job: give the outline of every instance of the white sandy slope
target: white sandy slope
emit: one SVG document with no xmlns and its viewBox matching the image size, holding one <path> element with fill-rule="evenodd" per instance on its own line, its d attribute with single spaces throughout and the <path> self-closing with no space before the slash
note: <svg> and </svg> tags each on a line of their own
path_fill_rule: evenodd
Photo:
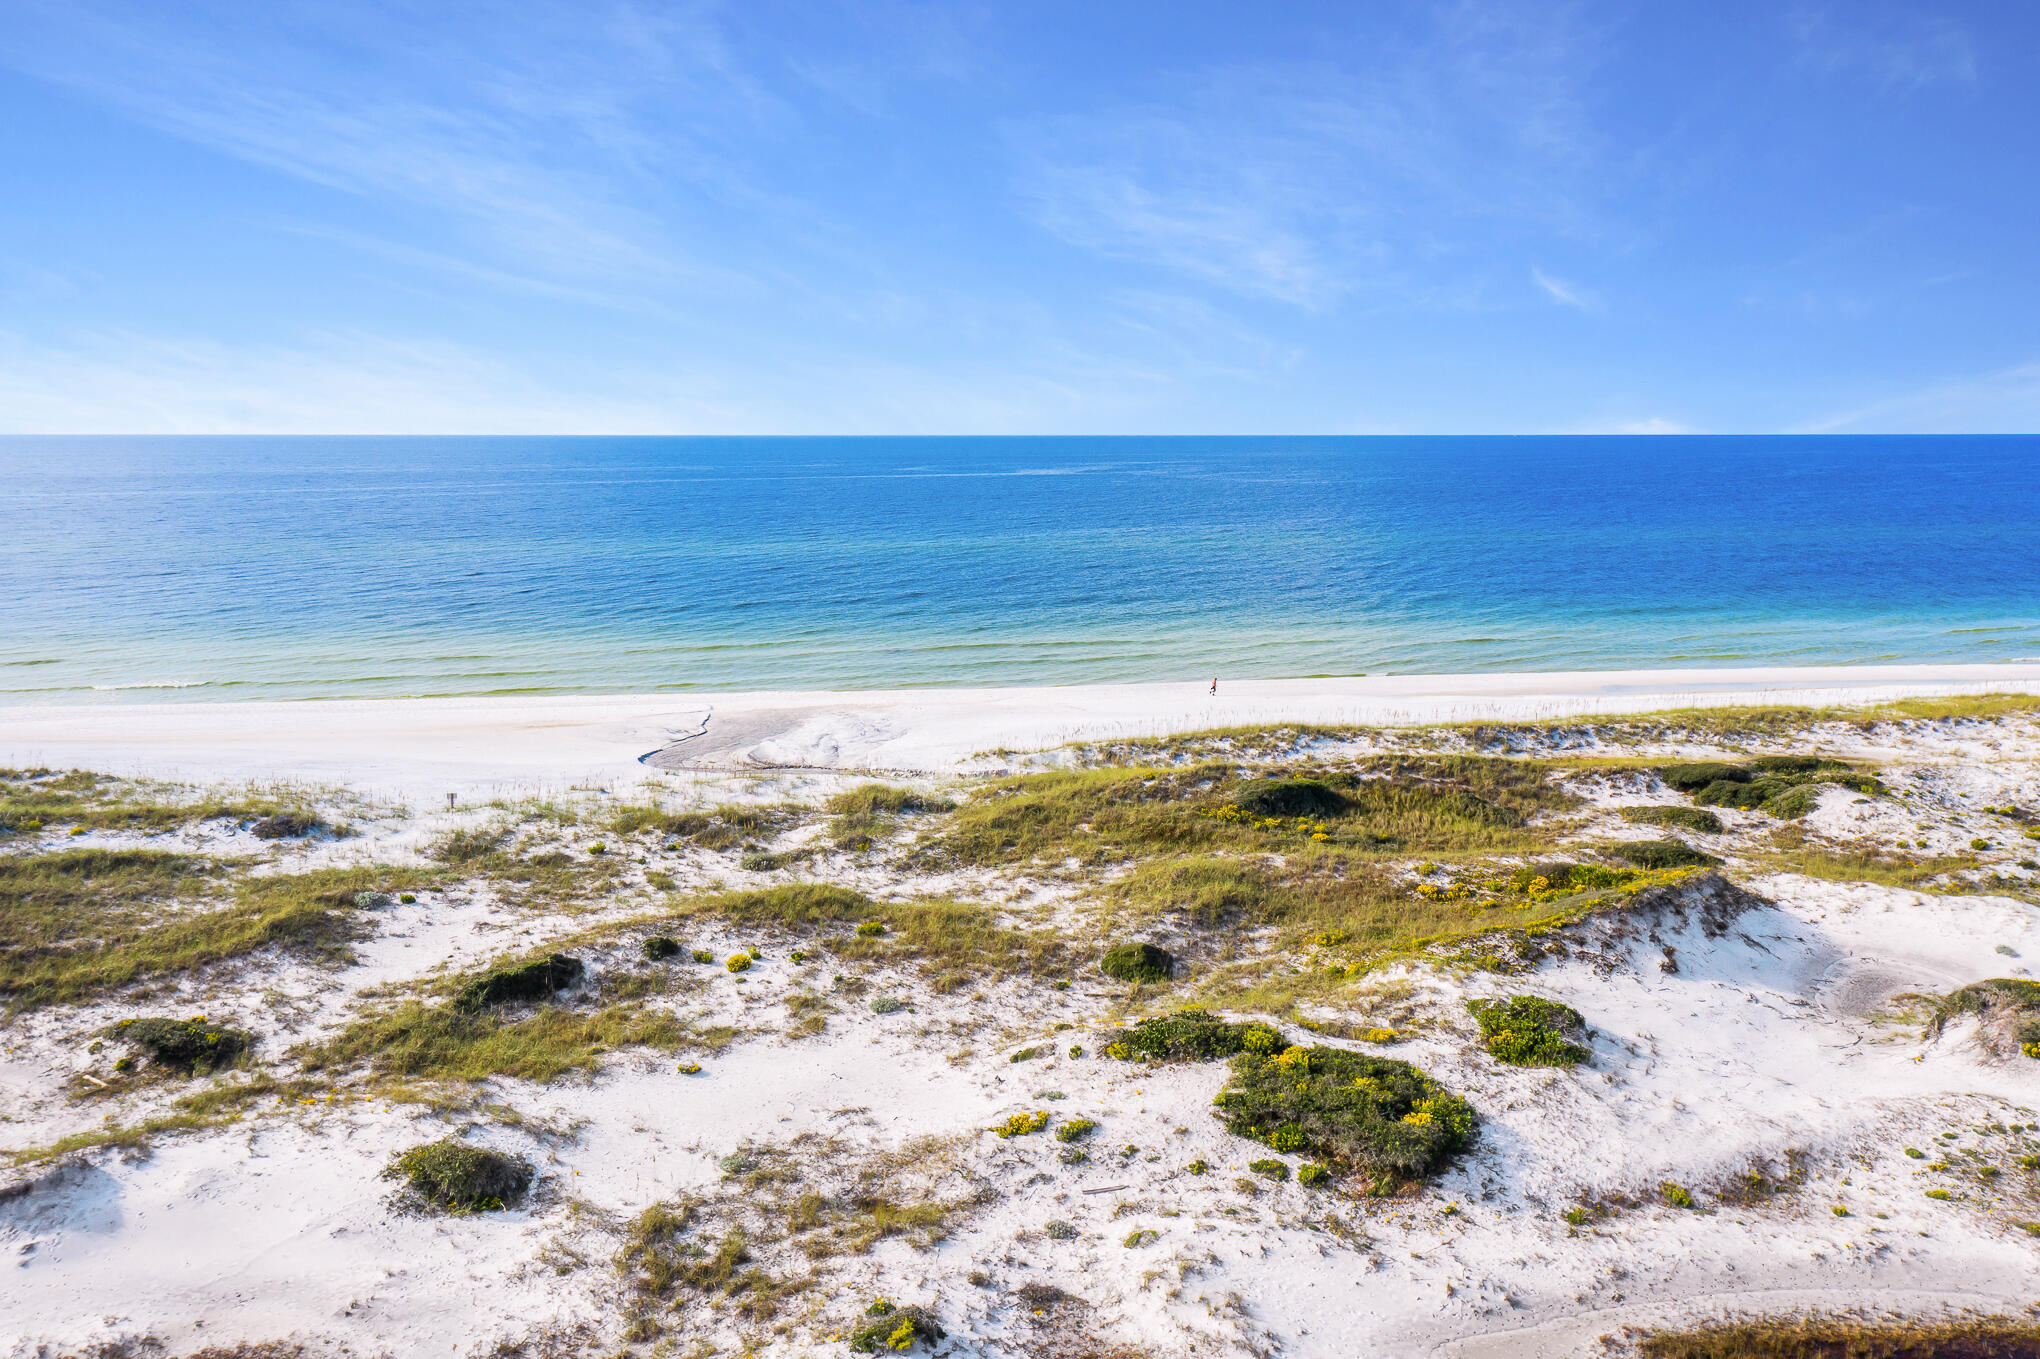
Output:
<svg viewBox="0 0 2040 1359">
<path fill-rule="evenodd" d="M 1226 726 L 1297 722 L 1379 725 L 1522 719 L 1716 705 L 1866 703 L 1908 696 L 1996 691 L 2040 692 L 2040 665 L 1911 665 L 1224 681 L 1213 698 L 1207 681 L 1042 688 L 426 699 L 228 704 L 115 704 L 0 708 L 0 765 L 68 767 L 198 782 L 267 781 L 343 785 L 361 794 L 429 805 L 450 792 L 469 798 L 628 785 L 646 774 L 640 757 L 667 749 L 671 768 L 838 770 L 943 773 L 998 767 L 999 752 Z"/>
<path fill-rule="evenodd" d="M 1769 1311 L 1799 1303 L 2021 1308 L 2040 1295 L 2040 1247 L 2015 1225 L 2032 1205 L 1925 1199 L 1923 1187 L 1947 1184 L 1901 1148 L 2006 1145 L 1978 1128 L 2040 1121 L 2031 1071 L 1985 1058 L 1959 1029 L 1925 1045 L 1869 1022 L 1865 1013 L 1895 990 L 2002 974 L 2005 948 L 2040 954 L 2040 918 L 2022 903 L 1782 880 L 1760 884 L 1771 897 L 1713 931 L 1678 910 L 1645 920 L 1629 940 L 1587 930 L 1573 955 L 1508 984 L 1573 1003 L 1594 1025 L 1592 1065 L 1568 1072 L 1502 1068 L 1474 1052 L 1454 991 L 1439 977 L 1409 974 L 1436 995 L 1438 1026 L 1390 1049 L 1468 1095 L 1483 1119 L 1479 1146 L 1418 1201 L 1369 1201 L 1273 1185 L 1248 1196 L 1235 1183 L 1266 1149 L 1224 1134 L 1210 1113 L 1222 1065 L 1144 1069 L 1060 1050 L 1107 999 L 1103 988 L 998 995 L 1004 1040 L 953 1063 L 939 1034 L 951 1019 L 991 1020 L 984 1003 L 920 997 L 916 1012 L 879 1016 L 847 1008 L 819 1040 L 741 1042 L 691 1077 L 651 1058 L 622 1058 L 590 1086 L 499 1085 L 496 1094 L 530 1118 L 584 1126 L 563 1141 L 484 1122 L 472 1135 L 540 1162 L 552 1203 L 454 1221 L 393 1214 L 377 1174 L 392 1149 L 447 1130 L 420 1110 L 360 1102 L 166 1143 L 149 1155 L 82 1158 L 0 1205 L 0 1247 L 10 1264 L 0 1353 L 152 1333 L 178 1348 L 291 1335 L 320 1353 L 489 1355 L 499 1342 L 580 1325 L 613 1330 L 618 1308 L 606 1262 L 616 1238 L 592 1225 L 718 1182 L 717 1159 L 741 1146 L 826 1134 L 848 1149 L 898 1149 L 920 1135 L 963 1139 L 958 1171 L 985 1203 L 931 1252 L 894 1242 L 842 1267 L 814 1300 L 840 1316 L 874 1293 L 939 1305 L 956 1355 L 1031 1354 L 1040 1323 L 1011 1294 L 1020 1283 L 1052 1284 L 1090 1303 L 1083 1332 L 1146 1354 L 1527 1356 L 1582 1354 L 1619 1327 L 1736 1306 Z M 1772 1204 L 1691 1213 L 1653 1201 L 1664 1179 L 1700 1188 L 1729 1182 L 1755 1162 L 1781 1168 L 1787 1148 L 1812 1158 L 1808 1183 Z M 349 988 L 414 973 L 440 950 L 403 958 L 410 942 L 460 945 L 474 919 L 427 902 L 373 941 Z M 1062 1166 L 1047 1136 L 1001 1141 L 982 1131 L 1009 1113 L 1037 1108 L 1100 1120 L 1090 1164 Z M 753 1020 L 802 970 L 771 956 L 745 981 L 713 976 L 719 1013 Z M 1624 1194 L 1647 1202 L 1580 1230 L 1560 1216 L 1575 1201 Z M 248 1011 L 319 984 L 286 969 Z M 839 1355 L 840 1342 L 773 1339 L 773 1352 Z M 1016 1045 L 1048 1042 L 1055 1055 L 1020 1065 L 1006 1060 Z M 1076 1226 L 1076 1240 L 1046 1239 L 1051 1218 Z M 1664 944 L 1677 950 L 1678 973 L 1657 967 Z M 905 976 L 879 985 L 916 993 Z"/>
<path fill-rule="evenodd" d="M 718 1185 L 717 1159 L 742 1145 L 828 1135 L 849 1159 L 932 1137 L 961 1140 L 943 1194 L 978 1198 L 948 1239 L 925 1253 L 896 1240 L 842 1261 L 810 1301 L 837 1323 L 874 1292 L 938 1307 L 955 1356 L 1051 1353 L 1085 1337 L 1155 1355 L 1565 1355 L 1596 1352 L 1601 1334 L 1720 1309 L 1837 1305 L 2018 1310 L 2040 1298 L 2040 1243 L 2016 1225 L 2040 1214 L 2001 1127 L 2040 1124 L 2034 1067 L 1989 1059 L 1959 1024 L 1932 1044 L 1877 1019 L 1891 994 L 2019 974 L 2040 954 L 2040 911 L 2008 897 L 1940 896 L 1779 876 L 1724 930 L 1672 912 L 1625 940 L 1587 931 L 1572 952 L 1506 984 L 1572 1003 L 1595 1029 L 1593 1063 L 1570 1073 L 1502 1068 L 1473 1049 L 1457 980 L 1422 970 L 1405 974 L 1435 1022 L 1391 1049 L 1472 1099 L 1483 1123 L 1477 1148 L 1419 1200 L 1385 1202 L 1236 1182 L 1266 1149 L 1225 1135 L 1210 1112 L 1221 1065 L 1145 1070 L 1067 1052 L 1114 1003 L 1110 986 L 1014 983 L 977 996 L 929 997 L 909 975 L 872 978 L 917 1008 L 883 1017 L 847 1001 L 817 1039 L 748 1038 L 684 1076 L 669 1061 L 622 1053 L 590 1084 L 495 1083 L 489 1094 L 533 1123 L 478 1116 L 469 1136 L 531 1156 L 545 1177 L 533 1208 L 451 1221 L 392 1213 L 379 1172 L 393 1149 L 460 1129 L 414 1105 L 327 1103 L 160 1143 L 151 1153 L 85 1155 L 0 1199 L 0 1355 L 57 1353 L 122 1336 L 157 1335 L 175 1351 L 290 1336 L 322 1354 L 483 1356 L 539 1332 L 616 1333 L 615 1228 L 654 1200 Z M 454 780 L 463 797 L 640 778 L 636 759 L 672 733 L 657 699 L 42 709 L 5 714 L 0 761 L 98 767 L 193 779 L 334 781 L 429 805 Z M 986 747 L 1262 720 L 1383 721 L 1388 715 L 1502 717 L 1663 707 L 1606 676 L 1599 694 L 1518 677 L 1487 688 L 1375 696 L 1373 711 L 1342 682 L 1235 695 L 1237 710 L 1206 714 L 1193 694 L 1173 720 L 1154 689 L 980 694 L 801 696 L 800 720 L 734 742 L 730 764 L 957 769 Z M 477 961 L 587 924 L 503 910 L 485 894 L 453 891 L 383 911 L 358 965 L 336 972 L 281 958 L 244 974 L 193 979 L 150 1008 L 201 1009 L 259 1032 L 269 1053 L 330 1030 L 370 988 Z M 2031 744 L 1952 733 L 1920 738 L 1906 755 L 1932 776 L 1903 812 L 1831 792 L 1810 823 L 1841 831 L 1892 817 L 1953 844 L 1973 833 L 1966 807 L 2039 795 Z M 24 1016 L 3 1034 L 0 1143 L 26 1147 L 90 1126 L 97 1111 L 60 1093 L 94 1031 L 134 1010 L 131 1002 Z M 698 1022 L 776 1028 L 790 986 L 828 987 L 827 967 L 795 968 L 776 947 L 742 983 L 714 968 L 685 1006 Z M 1766 1205 L 1688 1213 L 1654 1198 L 1665 1179 L 1704 1190 L 1791 1150 L 1808 1157 L 1808 1183 Z M 1880 678 L 1879 685 L 1691 691 L 1691 701 L 1814 701 L 2031 686 L 1998 673 Z M 1065 1167 L 1047 1136 L 1000 1141 L 982 1130 L 1010 1113 L 1039 1107 L 1101 1121 L 1089 1164 Z M 363 820 L 361 837 L 304 853 L 402 860 L 438 815 Z M 1903 1149 L 1980 1148 L 2007 1176 L 1940 1203 L 1922 1189 L 1955 1183 Z M 1067 1318 L 1033 1316 L 1012 1290 L 1052 1283 L 1090 1305 Z M 1623 1195 L 1641 1205 L 1575 1227 L 1562 1216 L 1575 1201 Z M 752 1333 L 773 1353 L 842 1355 L 840 1342 Z M 724 716 L 785 712 L 791 695 L 723 702 Z M 688 1334 L 736 1351 L 744 1339 L 697 1316 Z M 751 940 L 709 930 L 693 941 L 723 953 Z M 1078 1227 L 1074 1241 L 1043 1236 L 1050 1218 Z M 1006 1060 L 1026 1044 L 1053 1048 L 1032 1063 Z M 590 965 L 627 966 L 629 940 Z"/>
</svg>

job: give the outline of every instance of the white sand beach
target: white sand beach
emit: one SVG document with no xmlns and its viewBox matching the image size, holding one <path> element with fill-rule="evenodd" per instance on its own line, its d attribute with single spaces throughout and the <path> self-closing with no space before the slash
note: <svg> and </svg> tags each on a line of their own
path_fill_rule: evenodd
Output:
<svg viewBox="0 0 2040 1359">
<path fill-rule="evenodd" d="M 1161 736 L 1189 730 L 1282 723 L 1379 726 L 1521 720 L 1713 706 L 1862 704 L 1912 696 L 1993 692 L 2040 692 L 2040 664 L 1662 670 L 1221 681 L 1214 697 L 1208 681 L 1036 688 L 533 697 L 472 697 L 310 702 L 115 704 L 0 708 L 0 765 L 50 765 L 200 782 L 243 780 L 343 784 L 360 792 L 433 803 L 449 791 L 470 798 L 636 780 L 645 756 L 667 751 L 655 764 L 672 769 L 952 773 L 998 768 L 1002 751 L 1032 751 L 1073 742 Z"/>
</svg>

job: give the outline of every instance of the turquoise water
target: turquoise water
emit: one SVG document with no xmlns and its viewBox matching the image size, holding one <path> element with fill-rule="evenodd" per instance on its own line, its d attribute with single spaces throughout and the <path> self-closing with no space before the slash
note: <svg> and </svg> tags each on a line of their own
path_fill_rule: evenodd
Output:
<svg viewBox="0 0 2040 1359">
<path fill-rule="evenodd" d="M 1021 684 L 1325 674 L 2040 658 L 2040 437 L 1858 438 L 593 439 L 0 438 L 0 702 Z"/>
</svg>

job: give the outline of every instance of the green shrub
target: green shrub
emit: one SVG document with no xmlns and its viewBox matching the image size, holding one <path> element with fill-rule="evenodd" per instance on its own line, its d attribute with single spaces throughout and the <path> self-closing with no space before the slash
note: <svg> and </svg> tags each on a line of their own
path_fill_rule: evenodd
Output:
<svg viewBox="0 0 2040 1359">
<path fill-rule="evenodd" d="M 887 932 L 884 924 L 879 922 L 867 922 L 857 925 L 854 932 L 857 937 L 870 938 L 882 936 Z"/>
<path fill-rule="evenodd" d="M 396 1157 L 383 1172 L 383 1179 L 401 1180 L 426 1202 L 454 1212 L 475 1212 L 500 1209 L 522 1197 L 529 1185 L 534 1172 L 530 1162 L 452 1139 L 448 1139 L 410 1149 Z"/>
<path fill-rule="evenodd" d="M 544 1000 L 580 981 L 585 970 L 580 960 L 565 954 L 552 954 L 536 960 L 494 968 L 469 982 L 460 993 L 457 1003 L 470 1010 L 511 1002 Z"/>
<path fill-rule="evenodd" d="M 1122 1245 L 1128 1249 L 1141 1248 L 1153 1244 L 1160 1239 L 1160 1233 L 1152 1229 L 1136 1229 L 1123 1239 Z"/>
<path fill-rule="evenodd" d="M 1230 1024 L 1201 1009 L 1185 1009 L 1171 1016 L 1148 1018 L 1117 1034 L 1106 1049 L 1107 1055 L 1126 1060 L 1138 1057 L 1161 1061 L 1204 1061 L 1249 1052 L 1271 1054 L 1290 1046 L 1281 1031 L 1257 1022 Z"/>
<path fill-rule="evenodd" d="M 1202 1158 L 1195 1158 L 1185 1167 L 1188 1174 L 1195 1176 L 1202 1176 L 1209 1171 L 1209 1163 Z"/>
<path fill-rule="evenodd" d="M 1086 1118 L 1076 1118 L 1065 1121 L 1055 1129 L 1054 1134 L 1057 1140 L 1067 1143 L 1073 1143 L 1086 1139 L 1094 1132 L 1098 1125 L 1096 1121 Z"/>
<path fill-rule="evenodd" d="M 1313 1187 L 1329 1182 L 1330 1172 L 1328 1167 L 1315 1163 L 1306 1163 L 1298 1168 L 1296 1177 L 1299 1184 L 1308 1187 Z"/>
<path fill-rule="evenodd" d="M 907 1003 L 891 996 L 880 996 L 872 999 L 869 1003 L 869 1009 L 874 1013 L 883 1015 L 898 1012 L 908 1008 Z"/>
<path fill-rule="evenodd" d="M 1472 1108 L 1408 1063 L 1320 1046 L 1291 1047 L 1273 1056 L 1244 1051 L 1231 1061 L 1231 1077 L 1214 1102 L 1227 1129 L 1232 1134 L 1304 1151 L 1328 1164 L 1407 1178 L 1430 1173 L 1471 1141 L 1476 1127 Z"/>
<path fill-rule="evenodd" d="M 665 935 L 654 935 L 646 938 L 642 945 L 643 956 L 650 961 L 659 961 L 678 956 L 682 951 L 682 947 L 677 940 Z"/>
<path fill-rule="evenodd" d="M 255 820 L 249 828 L 256 837 L 267 840 L 303 837 L 328 828 L 317 817 L 298 813 L 281 812 Z"/>
<path fill-rule="evenodd" d="M 1466 1002 L 1483 1035 L 1483 1045 L 1494 1058 L 1512 1065 L 1569 1067 L 1585 1061 L 1591 1056 L 1587 1049 L 1567 1040 L 1567 1035 L 1584 1031 L 1584 1018 L 1568 1006 L 1536 996 L 1519 995 L 1500 1000 L 1470 1000 Z"/>
<path fill-rule="evenodd" d="M 1787 820 L 1799 819 L 1818 808 L 1819 786 L 1810 784 L 1803 784 L 1777 793 L 1760 804 L 1761 809 L 1775 817 Z"/>
<path fill-rule="evenodd" d="M 154 1017 L 127 1019 L 112 1026 L 108 1033 L 146 1052 L 154 1064 L 188 1075 L 203 1075 L 231 1066 L 253 1043 L 250 1035 L 200 1017 L 182 1020 Z"/>
<path fill-rule="evenodd" d="M 863 1353 L 906 1351 L 917 1343 L 932 1346 L 947 1334 L 926 1309 L 916 1306 L 901 1308 L 882 1298 L 874 1301 L 866 1311 L 864 1323 L 852 1333 L 849 1343 L 852 1352 Z"/>
<path fill-rule="evenodd" d="M 1042 1055 L 1046 1049 L 1038 1046 L 1033 1046 L 1017 1050 L 1009 1056 L 1009 1063 L 1016 1063 L 1034 1059 Z"/>
<path fill-rule="evenodd" d="M 1049 1238 L 1057 1240 L 1075 1240 L 1080 1234 L 1077 1228 L 1066 1220 L 1052 1219 L 1045 1224 L 1044 1231 Z"/>
<path fill-rule="evenodd" d="M 1676 827 L 1702 833 L 1717 834 L 1723 832 L 1724 826 L 1718 816 L 1704 808 L 1666 805 L 1626 806 L 1619 809 L 1620 816 L 1632 823 Z"/>
<path fill-rule="evenodd" d="M 1236 799 L 1238 807 L 1263 818 L 1334 817 L 1349 809 L 1349 803 L 1338 791 L 1321 781 L 1310 779 L 1270 779 L 1250 785 Z"/>
<path fill-rule="evenodd" d="M 1107 975 L 1122 981 L 1141 983 L 1165 981 L 1172 975 L 1175 964 L 1173 956 L 1157 946 L 1146 943 L 1116 945 L 1108 949 L 1101 959 L 1100 968 Z"/>
<path fill-rule="evenodd" d="M 747 953 L 732 954 L 726 961 L 725 966 L 730 973 L 740 973 L 748 970 L 752 965 L 752 957 Z"/>
<path fill-rule="evenodd" d="M 1662 1200 L 1669 1206 L 1690 1210 L 1696 1206 L 1694 1198 L 1689 1190 L 1675 1182 L 1665 1181 L 1659 1187 L 1659 1193 Z"/>
<path fill-rule="evenodd" d="M 1660 870 L 1684 867 L 1718 865 L 1720 860 L 1693 848 L 1680 841 L 1668 840 L 1615 842 L 1604 847 L 1609 854 L 1644 869 Z"/>
<path fill-rule="evenodd" d="M 1262 1158 L 1251 1161 L 1248 1166 L 1249 1170 L 1263 1177 L 1285 1182 L 1290 1176 L 1290 1169 L 1286 1162 L 1274 1158 Z"/>
<path fill-rule="evenodd" d="M 700 964 L 712 963 L 716 960 L 712 950 L 703 949 L 694 949 L 692 953 L 693 962 Z"/>
<path fill-rule="evenodd" d="M 1726 782 L 1748 782 L 1752 776 L 1750 771 L 1723 763 L 1707 762 L 1672 765 L 1657 770 L 1658 777 L 1669 787 L 1677 791 L 1692 794 L 1715 783 Z"/>
</svg>

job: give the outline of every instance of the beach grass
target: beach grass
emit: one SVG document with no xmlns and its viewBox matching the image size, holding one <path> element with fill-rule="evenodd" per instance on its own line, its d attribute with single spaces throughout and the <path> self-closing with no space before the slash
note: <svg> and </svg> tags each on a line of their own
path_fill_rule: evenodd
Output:
<svg viewBox="0 0 2040 1359">
<path fill-rule="evenodd" d="M 1291 852 L 1310 848 L 1360 854 L 1529 851 L 1549 842 L 1529 821 L 1540 812 L 1571 808 L 1578 800 L 1550 782 L 1550 768 L 1540 762 L 1461 756 L 1380 756 L 1331 769 L 1312 765 L 1292 766 L 1263 776 L 1225 764 L 1100 768 L 1025 775 L 995 781 L 982 788 L 930 834 L 922 852 L 927 858 L 978 867 L 1073 860 L 1089 866 L 1123 861 L 1146 854 L 1216 851 Z"/>
<path fill-rule="evenodd" d="M 1877 1320 L 1824 1317 L 1795 1317 L 1715 1322 L 1687 1331 L 1661 1331 L 1644 1336 L 1636 1348 L 1647 1359 L 2040 1359 L 2040 1322 L 2012 1317 L 1967 1318 L 1939 1321 Z"/>
<path fill-rule="evenodd" d="M 302 800 L 271 797 L 229 798 L 206 792 L 192 798 L 176 786 L 140 783 L 89 772 L 39 769 L 0 769 L 0 834 L 64 830 L 118 830 L 156 833 L 207 820 L 253 821 L 276 816 L 293 816 L 316 823 L 317 813 Z"/>
<path fill-rule="evenodd" d="M 123 986 L 248 955 L 272 946 L 342 961 L 359 931 L 357 893 L 411 886 L 418 875 L 409 872 L 359 868 L 241 877 L 227 884 L 235 862 L 153 851 L 80 849 L 50 854 L 0 857 L 0 994 L 10 1012 L 87 1000 Z"/>
</svg>

